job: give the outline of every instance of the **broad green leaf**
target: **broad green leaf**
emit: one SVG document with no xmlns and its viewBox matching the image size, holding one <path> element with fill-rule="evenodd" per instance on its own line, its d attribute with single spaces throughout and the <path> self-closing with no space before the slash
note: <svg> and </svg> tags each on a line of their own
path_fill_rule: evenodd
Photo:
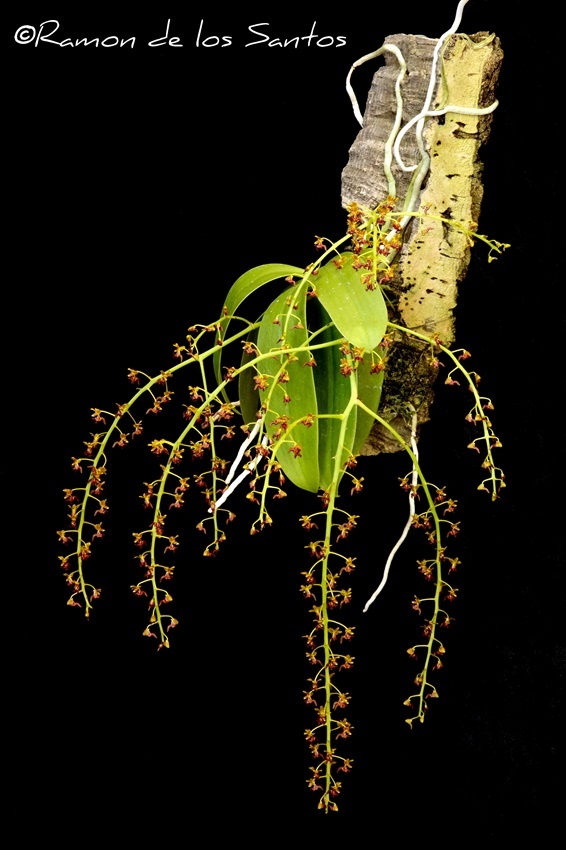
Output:
<svg viewBox="0 0 566 850">
<path fill-rule="evenodd" d="M 275 280 L 292 276 L 303 276 L 305 270 L 286 264 L 265 264 L 249 270 L 239 277 L 229 290 L 225 302 L 224 309 L 227 316 L 234 316 L 242 302 L 248 297 L 263 286 Z M 220 383 L 222 379 L 221 369 L 222 350 L 220 346 L 213 358 L 216 380 Z M 219 338 L 224 339 L 228 334 L 229 320 L 224 324 Z"/>
<path fill-rule="evenodd" d="M 319 415 L 324 414 L 342 414 L 350 401 L 351 393 L 351 386 L 349 377 L 342 375 L 340 369 L 342 356 L 339 345 L 335 344 L 326 348 L 317 350 L 315 354 L 317 364 L 313 370 Z M 337 418 L 320 418 L 319 423 L 319 449 L 320 487 L 325 491 L 333 481 L 335 461 L 339 446 L 342 420 Z M 345 463 L 350 456 L 355 434 L 358 408 L 354 407 L 349 416 L 345 436 L 342 440 L 341 463 Z M 324 326 L 331 321 L 321 304 L 314 301 L 309 305 L 316 317 L 315 321 L 317 326 Z M 344 339 L 333 325 L 315 338 L 317 343 L 334 342 Z"/>
<path fill-rule="evenodd" d="M 350 252 L 340 255 L 343 260 L 343 268 L 338 268 L 332 260 L 322 267 L 314 280 L 318 297 L 342 336 L 352 345 L 368 351 L 375 349 L 385 334 L 388 320 L 385 302 L 380 289 L 369 291 L 361 281 L 362 272 L 358 271 L 351 266 L 355 255 Z"/>
<path fill-rule="evenodd" d="M 255 422 L 257 413 L 259 406 L 259 393 L 255 387 L 254 378 L 256 374 L 254 367 L 250 367 L 241 372 L 238 381 L 238 395 L 240 403 L 240 410 L 244 424 Z M 241 363 L 241 367 L 243 367 L 255 358 L 255 355 L 243 353 Z M 252 330 L 247 338 L 252 343 L 257 343 L 258 329 Z"/>
<path fill-rule="evenodd" d="M 279 278 L 285 278 L 291 276 L 303 276 L 305 270 L 291 265 L 274 263 L 262 265 L 249 270 L 239 277 L 228 292 L 225 302 L 225 307 L 228 315 L 234 315 L 242 302 L 255 291 L 265 285 Z"/>
<path fill-rule="evenodd" d="M 316 351 L 317 365 L 314 370 L 315 385 L 319 415 L 324 413 L 339 414 L 345 410 L 350 399 L 351 387 L 349 378 L 340 373 L 342 355 L 338 345 Z M 322 489 L 327 489 L 334 473 L 334 465 L 340 437 L 341 419 L 321 419 L 319 421 L 319 449 L 320 485 Z M 375 420 L 367 413 L 356 406 L 350 414 L 344 438 L 342 442 L 342 465 L 346 462 L 350 456 L 359 454 Z M 373 411 L 378 409 L 383 381 L 384 372 L 371 373 L 372 359 L 370 354 L 366 354 L 363 362 L 359 362 L 355 374 L 357 397 Z M 309 306 L 314 314 L 314 325 L 322 327 L 329 323 L 329 316 L 319 302 L 313 301 Z M 344 339 L 334 326 L 317 335 L 317 342 L 328 342 Z"/>
<path fill-rule="evenodd" d="M 264 314 L 258 334 L 258 347 L 263 355 L 272 350 L 273 354 L 256 364 L 259 372 L 267 377 L 269 387 L 260 391 L 261 402 L 268 405 L 266 419 L 268 435 L 272 438 L 279 431 L 283 436 L 287 433 L 281 425 L 286 422 L 290 425 L 299 420 L 306 420 L 307 424 L 300 422 L 286 436 L 277 453 L 277 459 L 281 463 L 284 474 L 298 487 L 316 493 L 319 489 L 319 481 L 317 401 L 312 367 L 305 365 L 310 359 L 308 351 L 298 352 L 290 357 L 281 348 L 304 347 L 307 337 L 306 292 L 304 287 L 298 290 L 289 288 L 274 299 Z"/>
<path fill-rule="evenodd" d="M 249 336 L 263 354 L 272 351 L 273 355 L 242 372 L 239 379 L 239 397 L 244 421 L 253 422 L 260 402 L 269 404 L 266 429 L 272 439 L 283 422 L 291 423 L 305 419 L 310 425 L 297 424 L 281 445 L 276 455 L 285 473 L 295 485 L 312 492 L 328 488 L 333 479 L 337 453 L 341 451 L 341 464 L 361 450 L 373 423 L 373 418 L 356 406 L 350 413 L 344 436 L 340 441 L 342 421 L 338 416 L 346 409 L 351 397 L 351 380 L 340 372 L 342 355 L 337 341 L 345 338 L 353 345 L 367 350 L 377 346 L 386 331 L 387 313 L 380 290 L 368 292 L 360 280 L 360 273 L 351 267 L 352 254 L 343 254 L 344 264 L 340 270 L 331 262 L 320 270 L 315 279 L 318 298 L 308 304 L 313 328 L 335 323 L 316 337 L 317 344 L 329 343 L 328 347 L 315 351 L 316 366 L 304 365 L 312 358 L 306 349 L 289 362 L 284 349 L 307 346 L 306 287 L 288 287 L 272 301 L 261 320 L 260 328 Z M 259 288 L 279 278 L 303 276 L 302 270 L 292 266 L 273 264 L 254 268 L 241 276 L 228 293 L 226 307 L 227 315 L 234 316 L 243 300 Z M 384 373 L 371 374 L 371 355 L 367 353 L 355 373 L 357 396 L 372 410 L 378 409 Z M 255 380 L 261 374 L 267 376 L 269 387 L 258 392 Z M 214 358 L 217 377 L 220 381 L 220 349 Z M 242 366 L 251 361 L 253 356 L 243 355 Z M 326 413 L 338 418 L 316 418 Z M 281 382 L 282 369 L 287 370 Z M 294 453 L 298 444 L 301 453 Z M 227 335 L 227 323 L 222 334 Z"/>
</svg>

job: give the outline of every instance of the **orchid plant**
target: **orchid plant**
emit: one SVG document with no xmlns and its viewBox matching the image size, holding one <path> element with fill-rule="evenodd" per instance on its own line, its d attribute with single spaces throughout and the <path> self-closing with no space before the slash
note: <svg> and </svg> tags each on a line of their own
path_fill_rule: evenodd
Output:
<svg viewBox="0 0 566 850">
<path fill-rule="evenodd" d="M 407 651 L 419 661 L 414 693 L 407 697 L 408 723 L 423 722 L 429 700 L 438 696 L 434 681 L 445 651 L 441 633 L 451 622 L 450 603 L 458 592 L 451 582 L 460 560 L 449 548 L 460 527 L 452 518 L 456 502 L 427 478 L 418 455 L 415 411 L 405 411 L 412 437 L 402 437 L 380 411 L 380 399 L 391 346 L 405 334 L 422 343 L 435 369 L 443 360 L 450 366 L 446 383 L 468 386 L 473 402 L 466 418 L 478 428 L 470 447 L 480 453 L 484 475 L 478 486 L 496 498 L 505 479 L 492 454 L 500 445 L 489 418 L 493 403 L 479 393 L 477 375 L 466 367 L 467 350 L 451 350 L 438 338 L 406 327 L 400 320 L 391 283 L 408 224 L 416 221 L 426 239 L 426 223 L 431 217 L 487 245 L 492 259 L 508 246 L 477 234 L 474 222 L 459 222 L 419 207 L 419 191 L 431 163 L 422 137 L 426 120 L 437 113 L 430 107 L 444 40 L 458 28 L 466 0 L 459 4 L 453 26 L 437 41 L 428 98 L 419 114 L 401 129 L 402 91 L 397 87 L 397 118 L 386 147 L 384 166 L 390 195 L 373 209 L 348 205 L 346 234 L 335 241 L 316 236 L 314 246 L 319 253 L 307 269 L 285 264 L 261 265 L 243 274 L 228 291 L 221 314 L 204 324 L 192 324 L 182 342 L 174 345 L 174 362 L 154 376 L 130 368 L 131 397 L 114 411 L 92 408 L 95 429 L 81 454 L 71 460 L 82 482 L 64 491 L 69 521 L 57 534 L 70 551 L 59 558 L 71 593 L 67 603 L 89 615 L 101 592 L 91 574 L 91 558 L 97 539 L 102 537 L 109 507 L 104 491 L 107 468 L 113 451 L 143 438 L 145 420 L 174 405 L 180 378 L 189 383 L 177 432 L 148 442 L 157 463 L 153 479 L 145 483 L 141 497 L 149 520 L 133 534 L 140 574 L 130 589 L 150 609 L 144 635 L 156 640 L 158 649 L 169 647 L 178 614 L 171 592 L 181 535 L 172 532 L 169 519 L 193 499 L 200 514 L 197 527 L 205 537 L 204 557 L 216 556 L 227 537 L 241 497 L 253 504 L 252 536 L 275 522 L 277 501 L 302 488 L 314 497 L 312 513 L 297 518 L 311 538 L 299 585 L 312 615 L 312 627 L 305 637 L 307 660 L 312 669 L 304 697 L 313 718 L 305 734 L 313 759 L 308 782 L 322 811 L 336 811 L 342 776 L 350 771 L 353 760 L 340 752 L 340 744 L 353 733 L 346 712 L 351 698 L 344 685 L 344 674 L 354 663 L 351 647 L 355 629 L 344 613 L 351 600 L 350 576 L 356 565 L 344 546 L 359 517 L 348 507 L 365 484 L 357 469 L 357 459 L 375 422 L 388 431 L 409 457 L 409 469 L 400 486 L 408 493 L 409 513 L 401 538 L 389 558 L 379 587 L 365 606 L 366 611 L 384 586 L 394 554 L 411 527 L 424 529 L 431 550 L 417 565 L 430 590 L 411 604 L 423 618 L 422 638 Z M 398 199 L 390 165 L 394 156 L 400 163 L 399 144 L 404 133 L 415 129 L 422 159 L 415 165 L 402 167 L 415 173 L 405 199 Z M 248 305 L 264 298 L 264 307 L 250 317 Z M 400 79 L 405 64 L 399 55 Z M 476 115 L 494 110 L 496 102 Z"/>
</svg>

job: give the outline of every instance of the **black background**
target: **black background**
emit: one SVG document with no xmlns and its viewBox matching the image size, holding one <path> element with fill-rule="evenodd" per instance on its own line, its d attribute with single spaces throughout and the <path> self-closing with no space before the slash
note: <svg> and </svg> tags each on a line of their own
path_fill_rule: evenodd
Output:
<svg viewBox="0 0 566 850">
<path fill-rule="evenodd" d="M 225 14 L 203 4 L 189 14 L 170 3 L 144 12 L 63 10 L 56 4 L 21 8 L 4 19 L 10 64 L 7 111 L 8 252 L 10 264 L 5 286 L 4 540 L 8 545 L 4 569 L 5 646 L 9 669 L 10 724 L 21 756 L 13 788 L 28 801 L 49 800 L 47 829 L 75 810 L 74 789 L 102 819 L 150 796 L 180 815 L 202 813 L 277 821 L 321 817 L 306 786 L 309 758 L 302 735 L 312 719 L 301 698 L 308 674 L 301 635 L 311 628 L 299 589 L 308 539 L 297 518 L 314 509 L 308 495 L 296 494 L 275 512 L 276 527 L 252 540 L 245 505 L 221 555 L 212 562 L 200 558 L 199 507 L 187 513 L 173 596 L 178 625 L 167 653 L 142 636 L 147 614 L 128 589 L 137 579 L 130 534 L 141 526 L 137 495 L 151 470 L 140 451 L 113 457 L 108 528 L 91 567 L 103 592 L 89 623 L 65 604 L 67 592 L 58 568 L 56 530 L 66 525 L 62 489 L 77 483 L 69 464 L 93 429 L 88 411 L 128 399 L 127 367 L 152 373 L 171 363 L 172 342 L 182 342 L 189 324 L 215 319 L 230 284 L 249 267 L 274 260 L 303 266 L 311 260 L 314 235 L 341 236 L 340 175 L 357 128 L 343 85 L 349 66 L 394 31 L 439 35 L 453 22 L 453 4 L 418 5 L 397 17 L 353 9 L 339 13 L 302 3 L 300 13 L 244 4 Z M 402 456 L 360 462 L 367 487 L 351 508 L 362 517 L 348 548 L 359 562 L 348 622 L 356 624 L 355 667 L 341 682 L 352 695 L 353 736 L 342 749 L 355 759 L 334 817 L 379 818 L 375 831 L 411 835 L 419 823 L 458 824 L 487 838 L 507 834 L 515 826 L 547 826 L 564 666 L 559 486 L 563 463 L 563 421 L 557 389 L 560 342 L 564 332 L 555 249 L 557 192 L 542 174 L 552 136 L 552 44 L 536 42 L 545 83 L 530 70 L 531 24 L 484 0 L 471 0 L 460 30 L 497 32 L 506 50 L 492 135 L 485 153 L 485 199 L 479 230 L 513 246 L 493 265 L 478 245 L 456 310 L 458 342 L 471 350 L 484 392 L 492 397 L 508 487 L 495 505 L 476 489 L 482 471 L 466 445 L 467 394 L 440 386 L 431 422 L 422 432 L 421 455 L 430 477 L 458 500 L 463 531 L 451 548 L 463 561 L 440 693 L 423 726 L 409 731 L 402 702 L 411 690 L 413 670 L 405 650 L 419 635 L 410 600 L 424 589 L 414 563 L 425 547 L 417 534 L 398 555 L 389 585 L 367 616 L 360 613 L 405 518 L 406 505 L 395 483 L 408 467 Z M 62 25 L 56 38 L 136 34 L 134 50 L 17 46 L 12 38 L 18 27 L 54 18 Z M 308 35 L 315 20 L 320 35 L 346 36 L 347 47 L 245 48 L 249 25 L 268 21 L 272 37 Z M 206 35 L 233 35 L 232 47 L 208 49 L 194 45 L 201 17 Z M 167 17 L 183 48 L 144 46 L 165 32 Z M 363 99 L 374 69 L 365 66 L 353 80 Z"/>
</svg>

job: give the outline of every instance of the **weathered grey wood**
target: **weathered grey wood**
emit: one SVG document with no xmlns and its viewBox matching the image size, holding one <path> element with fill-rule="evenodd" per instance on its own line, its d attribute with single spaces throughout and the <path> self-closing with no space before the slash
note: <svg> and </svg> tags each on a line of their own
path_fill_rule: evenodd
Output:
<svg viewBox="0 0 566 850">
<path fill-rule="evenodd" d="M 342 202 L 344 206 L 352 202 L 369 207 L 374 207 L 388 196 L 388 187 L 383 167 L 385 144 L 391 132 L 396 112 L 395 84 L 399 71 L 398 61 L 392 53 L 387 52 L 382 56 L 385 64 L 377 70 L 368 93 L 364 116 L 364 126 L 359 132 L 349 152 L 349 160 L 342 173 Z M 398 34 L 386 37 L 384 44 L 392 44 L 399 48 L 407 64 L 407 73 L 402 83 L 403 125 L 420 111 L 425 100 L 430 77 L 430 71 L 436 40 L 420 36 Z M 401 144 L 401 152 L 404 163 L 418 162 L 419 156 L 414 134 L 408 133 Z M 404 199 L 412 175 L 402 171 L 394 161 L 392 171 L 397 185 L 396 194 Z"/>
</svg>

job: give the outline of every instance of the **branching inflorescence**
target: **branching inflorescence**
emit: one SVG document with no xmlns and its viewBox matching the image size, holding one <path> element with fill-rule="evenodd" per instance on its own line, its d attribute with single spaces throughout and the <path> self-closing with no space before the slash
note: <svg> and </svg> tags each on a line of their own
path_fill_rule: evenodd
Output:
<svg viewBox="0 0 566 850">
<path fill-rule="evenodd" d="M 313 667 L 303 699 L 316 715 L 305 735 L 314 759 L 308 784 L 318 795 L 318 807 L 335 811 L 343 777 L 354 761 L 337 750 L 353 729 L 344 715 L 351 697 L 342 684 L 342 674 L 355 663 L 350 649 L 355 627 L 344 622 L 344 611 L 352 599 L 348 580 L 356 561 L 341 549 L 360 517 L 336 502 L 340 494 L 353 497 L 363 489 L 364 478 L 356 476 L 357 458 L 375 422 L 390 432 L 409 456 L 412 468 L 400 483 L 409 496 L 409 515 L 400 543 L 411 526 L 423 530 L 433 551 L 417 564 L 432 589 L 425 598 L 415 597 L 411 606 L 425 617 L 422 641 L 407 650 L 419 663 L 415 692 L 405 702 L 413 712 L 407 723 L 424 718 L 428 700 L 438 696 L 432 673 L 441 667 L 444 648 L 440 632 L 452 622 L 449 605 L 458 592 L 451 582 L 460 560 L 448 552 L 449 540 L 458 534 L 460 524 L 451 518 L 457 503 L 425 478 L 417 451 L 414 410 L 411 440 L 406 441 L 380 413 L 380 396 L 392 342 L 405 334 L 429 347 L 431 364 L 437 369 L 444 358 L 450 365 L 446 384 L 468 386 L 474 402 L 466 418 L 479 429 L 469 448 L 481 453 L 485 477 L 479 486 L 495 499 L 505 480 L 492 455 L 500 445 L 487 414 L 494 405 L 478 391 L 479 376 L 466 369 L 467 350 L 450 351 L 438 337 L 431 338 L 399 323 L 390 285 L 408 221 L 432 215 L 412 207 L 418 194 L 413 183 L 404 203 L 394 196 L 394 182 L 386 162 L 392 194 L 373 210 L 350 204 L 346 235 L 335 242 L 316 236 L 319 257 L 305 269 L 279 264 L 260 266 L 241 276 L 229 291 L 222 314 L 211 324 L 190 326 L 184 343 L 174 345 L 174 364 L 153 377 L 130 368 L 128 376 L 136 391 L 115 412 L 92 408 L 95 429 L 81 457 L 72 458 L 72 467 L 86 478 L 82 485 L 64 490 L 70 521 L 57 535 L 72 551 L 60 558 L 71 593 L 67 604 L 83 608 L 87 617 L 100 591 L 89 575 L 93 543 L 104 534 L 103 521 L 108 509 L 104 486 L 109 454 L 144 435 L 144 421 L 173 402 L 175 380 L 190 375 L 188 394 L 182 406 L 182 424 L 176 437 L 152 439 L 147 445 L 160 467 L 154 479 L 145 483 L 141 498 L 149 517 L 146 527 L 132 534 L 142 578 L 130 588 L 149 605 L 149 620 L 143 634 L 156 639 L 158 648 L 168 648 L 171 629 L 179 623 L 169 608 L 179 534 L 172 533 L 170 519 L 197 492 L 204 507 L 196 528 L 206 536 L 205 557 L 216 555 L 236 514 L 230 509 L 240 485 L 247 490 L 245 498 L 254 506 L 253 535 L 272 523 L 273 502 L 288 496 L 288 482 L 318 496 L 317 509 L 299 521 L 312 538 L 306 546 L 309 555 L 300 587 L 312 614 L 313 627 L 305 637 L 307 663 Z M 240 308 L 246 298 L 276 280 L 283 280 L 283 288 L 255 321 L 241 315 Z M 470 241 L 481 239 L 497 255 L 507 246 L 475 234 L 475 224 L 435 218 L 465 231 Z M 428 102 L 415 123 L 422 143 L 422 124 L 430 111 Z M 383 588 L 397 545 L 387 562 L 384 578 L 365 611 Z M 401 130 L 396 121 L 388 147 L 390 155 Z M 416 170 L 422 183 L 422 162 Z M 428 155 L 421 144 L 425 166 Z"/>
</svg>

